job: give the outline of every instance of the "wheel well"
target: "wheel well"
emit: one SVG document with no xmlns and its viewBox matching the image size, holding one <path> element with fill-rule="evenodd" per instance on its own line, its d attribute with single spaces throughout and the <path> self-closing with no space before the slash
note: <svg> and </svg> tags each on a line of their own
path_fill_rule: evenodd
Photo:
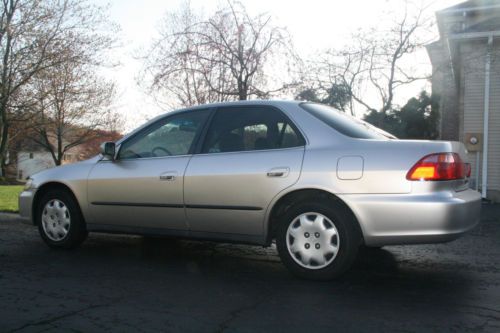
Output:
<svg viewBox="0 0 500 333">
<path fill-rule="evenodd" d="M 46 193 L 50 190 L 54 189 L 58 189 L 63 190 L 70 194 L 78 205 L 79 207 L 79 203 L 76 197 L 71 189 L 66 185 L 62 183 L 56 182 L 50 182 L 44 184 L 40 187 L 38 189 L 35 194 L 33 201 L 32 208 L 32 218 L 33 224 L 37 225 L 36 224 L 36 211 L 39 202 L 45 193 Z"/>
<path fill-rule="evenodd" d="M 356 228 L 362 237 L 362 231 L 358 221 L 351 209 L 347 206 L 343 200 L 333 194 L 326 191 L 315 189 L 303 189 L 291 192 L 285 195 L 276 202 L 270 213 L 266 241 L 266 245 L 270 245 L 276 234 L 277 227 L 280 219 L 293 205 L 299 202 L 310 201 L 319 201 L 336 202 L 340 203 L 351 216 L 356 223 Z"/>
</svg>

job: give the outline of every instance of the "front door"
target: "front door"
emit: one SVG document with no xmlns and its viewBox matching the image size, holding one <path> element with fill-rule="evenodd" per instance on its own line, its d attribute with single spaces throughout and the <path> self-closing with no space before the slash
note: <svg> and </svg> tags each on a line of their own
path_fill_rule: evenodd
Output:
<svg viewBox="0 0 500 333">
<path fill-rule="evenodd" d="M 297 181 L 300 174 L 305 142 L 299 131 L 280 110 L 265 106 L 247 106 L 243 107 L 224 107 L 217 110 L 206 135 L 200 154 L 194 155 L 190 161 L 185 176 L 185 200 L 188 222 L 191 232 L 238 234 L 242 235 L 259 236 L 263 231 L 264 216 L 268 205 L 277 194 Z"/>
<path fill-rule="evenodd" d="M 169 116 L 159 120 L 126 140 L 121 144 L 116 159 L 112 161 L 103 160 L 97 163 L 90 173 L 88 181 L 88 195 L 92 220 L 103 227 L 107 225 L 137 228 L 157 228 L 187 231 L 183 198 L 183 177 L 196 141 L 208 115 L 209 110 L 197 110 Z"/>
</svg>

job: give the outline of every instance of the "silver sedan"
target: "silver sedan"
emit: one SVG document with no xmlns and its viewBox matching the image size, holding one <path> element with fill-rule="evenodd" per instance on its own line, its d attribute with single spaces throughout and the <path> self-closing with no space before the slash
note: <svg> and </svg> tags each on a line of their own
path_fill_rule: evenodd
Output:
<svg viewBox="0 0 500 333">
<path fill-rule="evenodd" d="M 169 113 L 156 118 L 116 142 L 103 143 L 101 154 L 87 161 L 46 170 L 31 177 L 19 198 L 21 215 L 38 226 L 42 238 L 51 247 L 74 248 L 83 242 L 89 231 L 173 236 L 254 244 L 269 246 L 274 241 L 284 264 L 297 276 L 314 279 L 332 279 L 349 269 L 360 246 L 379 247 L 386 245 L 443 242 L 455 239 L 476 225 L 479 219 L 481 204 L 480 193 L 469 189 L 468 178 L 471 168 L 464 162 L 466 151 L 459 142 L 400 140 L 377 128 L 324 105 L 289 101 L 248 101 L 205 105 Z"/>
</svg>

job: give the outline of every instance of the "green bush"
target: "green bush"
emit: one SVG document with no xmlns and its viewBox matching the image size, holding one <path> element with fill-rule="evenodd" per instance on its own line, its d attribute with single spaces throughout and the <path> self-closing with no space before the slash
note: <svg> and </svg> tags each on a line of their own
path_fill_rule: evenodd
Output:
<svg viewBox="0 0 500 333">
<path fill-rule="evenodd" d="M 18 197 L 20 193 L 23 189 L 23 186 L 15 185 L 14 186 L 10 185 L 0 185 L 0 211 L 7 212 L 18 212 L 19 209 L 18 204 Z"/>
</svg>

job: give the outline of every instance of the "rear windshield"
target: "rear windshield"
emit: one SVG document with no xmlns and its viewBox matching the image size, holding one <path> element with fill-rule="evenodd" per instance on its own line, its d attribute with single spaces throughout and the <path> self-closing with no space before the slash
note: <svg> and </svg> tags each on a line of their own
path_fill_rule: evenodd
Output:
<svg viewBox="0 0 500 333">
<path fill-rule="evenodd" d="M 353 138 L 366 139 L 395 139 L 396 137 L 366 122 L 351 116 L 334 108 L 325 105 L 313 103 L 303 103 L 299 105 L 305 110 L 331 127 L 342 134 Z"/>
</svg>

